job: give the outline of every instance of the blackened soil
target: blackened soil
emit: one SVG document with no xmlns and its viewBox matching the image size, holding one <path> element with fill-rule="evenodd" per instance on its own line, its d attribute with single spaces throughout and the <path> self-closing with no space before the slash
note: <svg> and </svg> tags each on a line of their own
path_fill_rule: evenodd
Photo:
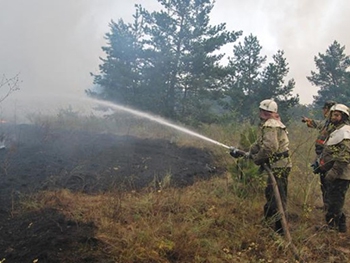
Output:
<svg viewBox="0 0 350 263">
<path fill-rule="evenodd" d="M 214 161 L 211 152 L 192 147 L 180 147 L 165 140 L 155 139 L 145 139 L 129 136 L 118 136 L 111 134 L 96 134 L 83 131 L 61 129 L 57 130 L 49 130 L 44 127 L 23 124 L 21 125 L 2 125 L 1 130 L 6 136 L 6 148 L 0 151 L 0 263 L 3 258 L 5 263 L 12 262 L 110 262 L 107 256 L 102 254 L 91 258 L 90 254 L 76 249 L 81 244 L 88 244 L 91 250 L 102 251 L 104 245 L 94 238 L 95 225 L 76 222 L 71 222 L 57 211 L 43 211 L 27 214 L 15 215 L 11 214 L 11 207 L 18 201 L 19 197 L 45 190 L 66 188 L 72 191 L 80 191 L 89 194 L 113 190 L 123 191 L 138 190 L 146 187 L 156 188 L 160 186 L 163 176 L 171 175 L 171 185 L 175 187 L 182 187 L 191 184 L 197 180 L 208 179 L 219 172 L 214 167 Z"/>
</svg>

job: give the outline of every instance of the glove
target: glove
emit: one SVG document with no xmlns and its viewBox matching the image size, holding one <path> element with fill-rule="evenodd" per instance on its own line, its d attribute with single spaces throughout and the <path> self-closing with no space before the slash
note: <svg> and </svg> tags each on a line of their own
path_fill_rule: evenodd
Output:
<svg viewBox="0 0 350 263">
<path fill-rule="evenodd" d="M 247 153 L 243 151 L 236 148 L 231 148 L 230 153 L 231 156 L 235 158 L 246 157 L 247 155 Z"/>
<path fill-rule="evenodd" d="M 321 172 L 320 166 L 318 161 L 315 161 L 312 165 L 311 163 L 312 170 L 313 168 L 313 173 L 316 174 L 322 173 Z"/>
</svg>

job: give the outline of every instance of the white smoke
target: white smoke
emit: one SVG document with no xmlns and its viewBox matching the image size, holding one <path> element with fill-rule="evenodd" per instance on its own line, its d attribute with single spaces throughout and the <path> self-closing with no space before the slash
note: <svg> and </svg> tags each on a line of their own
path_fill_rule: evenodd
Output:
<svg viewBox="0 0 350 263">
<path fill-rule="evenodd" d="M 262 52 L 270 57 L 277 52 L 278 49 L 284 50 L 290 69 L 290 73 L 288 77 L 296 79 L 296 86 L 295 93 L 299 93 L 301 103 L 306 104 L 312 103 L 314 95 L 317 95 L 318 88 L 312 85 L 305 77 L 311 75 L 311 71 L 316 69 L 314 61 L 314 57 L 321 53 L 323 54 L 336 39 L 341 45 L 346 47 L 345 53 L 350 56 L 350 38 L 347 33 L 350 22 L 350 2 L 343 0 L 288 0 L 284 1 L 276 0 L 253 0 L 239 1 L 217 0 L 213 12 L 213 21 L 217 22 L 226 22 L 229 29 L 236 30 L 242 29 L 245 36 L 251 34 L 257 36 L 263 48 Z"/>
<path fill-rule="evenodd" d="M 1 104 L 2 112 L 9 104 L 25 112 L 33 108 L 41 108 L 48 106 L 54 108 L 61 106 L 66 97 L 84 96 L 84 91 L 92 87 L 92 79 L 89 72 L 98 73 L 98 67 L 101 62 L 99 58 L 104 56 L 101 47 L 105 45 L 104 35 L 109 31 L 109 23 L 112 19 L 116 21 L 121 18 L 127 21 L 132 21 L 136 3 L 140 4 L 150 11 L 159 8 L 158 0 L 73 0 L 10 0 L 12 1 L 0 0 L 0 73 L 10 77 L 20 73 L 19 77 L 23 81 L 20 85 L 21 90 L 12 95 L 7 105 Z M 225 22 L 229 30 L 243 30 L 245 36 L 251 33 L 259 38 L 264 55 L 272 56 L 279 49 L 284 50 L 291 69 L 289 78 L 295 78 L 297 83 L 295 92 L 300 94 L 301 103 L 312 103 L 312 95 L 316 95 L 317 88 L 310 85 L 306 78 L 315 67 L 313 59 L 319 52 L 323 53 L 335 39 L 348 48 L 349 44 L 347 29 L 350 21 L 349 10 L 350 2 L 343 0 L 312 0 L 308 1 L 250 0 L 242 1 L 234 0 L 216 0 L 211 19 L 212 24 Z M 226 51 L 229 56 L 232 48 Z"/>
</svg>

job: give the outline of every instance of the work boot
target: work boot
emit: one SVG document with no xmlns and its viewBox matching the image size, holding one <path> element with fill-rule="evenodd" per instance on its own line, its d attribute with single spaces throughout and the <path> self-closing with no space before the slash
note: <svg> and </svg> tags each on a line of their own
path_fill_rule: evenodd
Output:
<svg viewBox="0 0 350 263">
<path fill-rule="evenodd" d="M 346 224 L 344 225 L 340 224 L 339 227 L 339 229 L 338 229 L 340 233 L 346 233 L 347 232 L 347 228 Z"/>
<path fill-rule="evenodd" d="M 342 215 L 339 219 L 338 227 L 338 231 L 341 233 L 346 233 L 347 231 L 346 218 L 344 214 L 342 214 Z"/>
</svg>

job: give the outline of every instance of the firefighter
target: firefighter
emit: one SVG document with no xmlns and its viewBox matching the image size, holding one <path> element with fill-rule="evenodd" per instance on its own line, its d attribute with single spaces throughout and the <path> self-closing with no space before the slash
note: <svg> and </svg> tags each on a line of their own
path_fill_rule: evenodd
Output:
<svg viewBox="0 0 350 263">
<path fill-rule="evenodd" d="M 313 128 L 321 130 L 325 125 L 325 124 L 329 123 L 329 117 L 330 109 L 334 104 L 335 106 L 336 102 L 331 100 L 329 100 L 325 102 L 323 107 L 322 108 L 323 115 L 324 119 L 320 121 L 321 120 L 316 120 L 302 116 L 302 122 L 306 123 L 306 124 L 309 128 Z"/>
<path fill-rule="evenodd" d="M 349 187 L 350 179 L 350 136 L 349 113 L 349 108 L 343 104 L 335 104 L 330 111 L 330 121 L 335 128 L 335 130 L 330 133 L 329 137 L 324 145 L 323 151 L 320 157 L 320 169 L 325 175 L 325 179 L 327 182 L 327 198 L 328 204 L 325 217 L 328 227 L 343 233 L 347 232 L 346 217 L 343 211 L 346 193 Z"/>
<path fill-rule="evenodd" d="M 289 144 L 288 133 L 285 126 L 281 121 L 278 111 L 278 105 L 274 100 L 270 99 L 262 100 L 259 106 L 259 112 L 260 122 L 258 134 L 256 142 L 252 144 L 249 152 L 246 157 L 251 158 L 255 164 L 261 166 L 265 164 L 270 168 L 276 180 L 284 210 L 286 209 L 287 201 L 288 177 L 292 166 L 289 154 Z M 265 189 L 265 196 L 266 202 L 264 206 L 264 217 L 269 222 L 273 221 L 275 230 L 278 233 L 283 234 L 283 230 L 282 226 L 281 217 L 278 212 L 277 201 L 273 189 L 271 177 L 268 177 L 267 181 L 267 185 Z M 242 157 L 242 154 L 234 152 L 229 153 L 234 157 Z"/>
<path fill-rule="evenodd" d="M 336 102 L 330 100 L 325 102 L 323 108 L 322 108 L 324 119 L 325 120 L 319 121 L 304 117 L 302 118 L 302 122 L 305 122 L 308 127 L 311 128 L 318 129 L 319 131 L 318 135 L 315 142 L 315 149 L 316 157 L 314 161 L 311 165 L 315 174 L 319 174 L 320 180 L 320 185 L 322 196 L 323 204 L 322 208 L 326 211 L 328 206 L 327 195 L 327 181 L 323 178 L 325 178 L 325 174 L 318 169 L 319 165 L 319 159 L 324 147 L 324 144 L 329 135 L 334 129 L 334 127 L 330 121 L 330 108 L 336 104 Z"/>
</svg>

